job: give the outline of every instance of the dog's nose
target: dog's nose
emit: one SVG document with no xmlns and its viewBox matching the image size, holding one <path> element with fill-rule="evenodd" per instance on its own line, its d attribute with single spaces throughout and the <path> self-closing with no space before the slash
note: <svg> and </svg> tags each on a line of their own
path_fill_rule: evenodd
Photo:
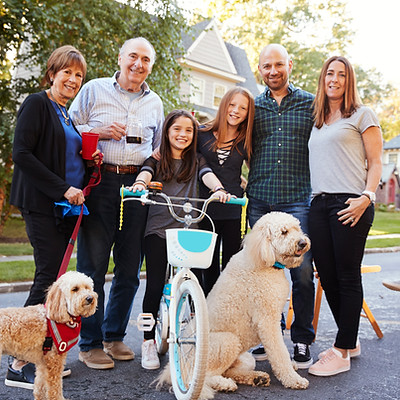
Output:
<svg viewBox="0 0 400 400">
<path fill-rule="evenodd" d="M 93 297 L 91 296 L 87 296 L 86 299 L 87 303 L 90 304 L 93 302 Z"/>
<path fill-rule="evenodd" d="M 302 239 L 298 242 L 298 248 L 300 249 L 304 249 L 307 245 L 307 244 L 306 240 Z"/>
</svg>

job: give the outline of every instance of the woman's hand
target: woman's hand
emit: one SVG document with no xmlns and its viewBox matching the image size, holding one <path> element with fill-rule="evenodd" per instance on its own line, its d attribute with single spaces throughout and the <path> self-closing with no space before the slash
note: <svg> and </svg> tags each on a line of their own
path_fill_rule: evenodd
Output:
<svg viewBox="0 0 400 400">
<path fill-rule="evenodd" d="M 85 199 L 84 195 L 82 190 L 74 187 L 70 186 L 68 190 L 64 193 L 64 197 L 67 199 L 70 204 L 77 205 L 81 205 L 84 203 Z"/>
<path fill-rule="evenodd" d="M 367 196 L 361 195 L 360 197 L 354 198 L 350 198 L 344 203 L 349 205 L 348 207 L 338 212 L 339 217 L 338 219 L 345 225 L 352 224 L 349 226 L 353 227 L 356 225 L 367 208 L 370 204 L 370 200 Z"/>
</svg>

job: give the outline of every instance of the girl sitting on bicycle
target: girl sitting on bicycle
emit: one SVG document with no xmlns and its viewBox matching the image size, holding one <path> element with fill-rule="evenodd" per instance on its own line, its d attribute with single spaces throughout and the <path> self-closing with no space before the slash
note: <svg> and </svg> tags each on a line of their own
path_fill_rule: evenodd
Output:
<svg viewBox="0 0 400 400">
<path fill-rule="evenodd" d="M 196 149 L 197 139 L 197 122 L 191 114 L 184 110 L 173 110 L 166 118 L 163 127 L 159 161 L 152 157 L 146 160 L 134 183 L 130 189 L 134 191 L 140 191 L 145 190 L 150 181 L 154 180 L 163 183 L 163 192 L 169 196 L 192 197 L 197 197 L 198 178 L 223 202 L 229 200 L 230 196 L 225 190 L 220 181 L 207 164 L 203 156 L 197 153 Z M 144 248 L 146 259 L 146 271 L 147 281 L 143 304 L 143 313 L 152 313 L 155 320 L 157 319 L 157 314 L 165 282 L 167 263 L 166 236 L 165 230 L 171 228 L 178 228 L 182 227 L 163 206 L 150 205 L 145 233 Z M 156 369 L 160 367 L 160 363 L 155 344 L 155 328 L 149 332 L 144 332 L 144 341 L 142 345 L 142 367 L 146 369 Z"/>
</svg>

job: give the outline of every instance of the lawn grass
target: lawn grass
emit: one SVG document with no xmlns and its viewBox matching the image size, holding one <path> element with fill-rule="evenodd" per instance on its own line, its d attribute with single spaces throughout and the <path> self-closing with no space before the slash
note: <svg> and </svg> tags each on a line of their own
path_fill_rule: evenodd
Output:
<svg viewBox="0 0 400 400">
<path fill-rule="evenodd" d="M 375 214 L 374 222 L 369 234 L 372 236 L 375 235 L 387 234 L 400 233 L 400 212 L 388 212 L 376 211 Z"/>
<path fill-rule="evenodd" d="M 0 262 L 0 283 L 16 282 L 29 281 L 33 280 L 35 268 L 35 265 L 33 261 L 6 261 L 4 262 Z M 69 265 L 68 270 L 76 270 L 76 258 L 71 258 Z M 111 259 L 109 264 L 108 273 L 112 273 L 114 266 L 113 260 Z"/>
<path fill-rule="evenodd" d="M 9 218 L 5 226 L 3 233 L 3 237 L 13 240 L 20 239 L 21 242 L 12 243 L 6 242 L 0 243 L 0 256 L 32 255 L 32 247 L 27 239 L 23 220 L 20 218 Z M 35 267 L 33 261 L 7 261 L 5 262 L 0 262 L 0 282 L 29 281 L 33 279 Z M 383 234 L 400 233 L 400 212 L 388 212 L 376 211 L 374 223 L 370 232 L 370 236 Z M 400 246 L 400 238 L 392 239 L 367 239 L 366 248 L 380 248 Z M 76 258 L 71 258 L 69 269 L 76 270 Z M 109 265 L 108 272 L 112 273 L 114 266 L 112 258 Z M 141 269 L 145 269 L 145 265 Z"/>
</svg>

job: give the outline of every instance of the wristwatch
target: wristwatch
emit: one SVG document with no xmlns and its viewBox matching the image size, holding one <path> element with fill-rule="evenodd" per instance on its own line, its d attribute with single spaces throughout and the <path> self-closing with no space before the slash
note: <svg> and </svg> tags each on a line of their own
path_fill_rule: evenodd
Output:
<svg viewBox="0 0 400 400">
<path fill-rule="evenodd" d="M 374 204 L 375 204 L 376 198 L 376 194 L 374 192 L 366 190 L 365 189 L 362 193 L 362 195 L 364 195 L 369 198 L 371 203 Z"/>
</svg>

